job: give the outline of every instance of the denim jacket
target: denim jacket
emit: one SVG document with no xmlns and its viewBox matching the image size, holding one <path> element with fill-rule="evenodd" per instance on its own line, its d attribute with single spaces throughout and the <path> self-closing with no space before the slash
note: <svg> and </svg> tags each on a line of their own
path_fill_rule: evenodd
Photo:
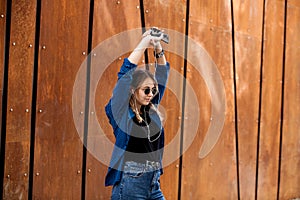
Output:
<svg viewBox="0 0 300 200">
<path fill-rule="evenodd" d="M 105 111 L 113 130 L 115 138 L 115 143 L 110 162 L 106 176 L 105 181 L 105 186 L 113 185 L 121 180 L 122 170 L 124 159 L 124 155 L 129 141 L 133 120 L 134 114 L 132 110 L 129 105 L 130 93 L 130 86 L 132 78 L 132 72 L 136 69 L 137 65 L 133 64 L 125 57 L 123 64 L 120 69 L 118 73 L 118 81 L 115 87 L 111 98 L 108 103 L 105 107 Z M 155 77 L 158 83 L 159 94 L 154 97 L 151 101 L 153 105 L 157 107 L 161 100 L 165 90 L 170 68 L 168 61 L 166 65 L 158 65 L 155 72 Z M 159 145 L 159 149 L 163 149 L 164 143 L 164 129 L 162 126 L 161 120 L 156 112 L 150 112 L 149 114 L 151 119 L 161 128 L 161 141 Z M 162 160 L 162 152 L 161 156 L 160 163 Z M 161 168 L 161 173 L 163 172 Z"/>
</svg>

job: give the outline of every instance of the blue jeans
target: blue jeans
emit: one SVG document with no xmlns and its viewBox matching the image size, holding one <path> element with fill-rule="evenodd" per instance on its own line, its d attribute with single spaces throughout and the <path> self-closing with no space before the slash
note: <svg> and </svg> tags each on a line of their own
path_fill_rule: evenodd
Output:
<svg viewBox="0 0 300 200">
<path fill-rule="evenodd" d="M 154 166 L 145 164 L 137 163 L 133 161 L 129 161 L 125 163 L 123 174 L 120 182 L 113 186 L 111 200 L 165 200 L 165 199 L 160 188 L 160 184 L 159 180 L 160 176 L 160 170 Z"/>
</svg>

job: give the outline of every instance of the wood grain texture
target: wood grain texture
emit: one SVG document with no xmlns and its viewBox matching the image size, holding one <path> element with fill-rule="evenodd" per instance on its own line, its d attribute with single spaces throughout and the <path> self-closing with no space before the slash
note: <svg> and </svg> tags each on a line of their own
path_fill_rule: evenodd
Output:
<svg viewBox="0 0 300 200">
<path fill-rule="evenodd" d="M 263 14 L 263 5 L 264 1 L 258 0 L 252 2 L 240 1 L 238 0 L 233 2 L 233 11 L 235 31 L 234 39 L 235 41 L 235 52 L 236 74 L 237 79 L 236 82 L 237 108 L 238 122 L 238 142 L 239 164 L 240 198 L 245 199 L 255 199 L 256 181 L 256 168 L 258 133 L 258 128 L 260 85 L 261 53 L 262 32 Z"/>
<path fill-rule="evenodd" d="M 91 83 L 98 80 L 97 84 L 91 85 L 90 91 L 94 91 L 90 93 L 90 100 L 94 100 L 94 105 L 90 105 L 90 113 L 94 111 L 95 115 L 91 114 L 89 120 L 89 125 L 88 138 L 87 142 L 90 147 L 94 149 L 101 147 L 102 150 L 96 151 L 88 152 L 87 157 L 87 169 L 91 171 L 87 173 L 86 182 L 86 199 L 109 199 L 111 195 L 111 187 L 105 187 L 104 184 L 108 166 L 111 154 L 107 145 L 106 140 L 110 140 L 112 146 L 115 140 L 112 129 L 109 123 L 104 110 L 105 106 L 108 102 L 117 80 L 117 73 L 122 65 L 124 57 L 128 56 L 127 52 L 117 57 L 111 59 L 112 63 L 107 66 L 102 65 L 101 60 L 106 60 L 116 51 L 110 47 L 105 47 L 105 49 L 101 49 L 101 42 L 108 40 L 120 33 L 136 29 L 141 27 L 141 21 L 139 4 L 139 0 L 127 1 L 118 1 L 96 0 L 94 6 L 94 15 L 93 32 L 92 45 L 94 50 L 97 55 L 92 57 L 91 78 Z M 139 41 L 138 37 L 133 40 L 126 38 L 118 43 L 116 48 L 121 49 L 125 46 L 131 46 L 136 45 Z M 95 77 L 100 68 L 105 68 L 105 70 L 101 77 Z M 102 129 L 103 133 L 99 132 L 95 127 L 99 124 Z M 99 55 L 103 50 L 105 53 Z"/>
<path fill-rule="evenodd" d="M 10 43 L 8 73 L 8 83 L 6 127 L 5 161 L 5 172 L 3 199 L 15 199 L 19 198 L 23 199 L 27 199 L 29 183 L 30 144 L 31 128 L 31 117 L 32 89 L 34 55 L 35 27 L 36 1 L 24 1 L 12 1 L 11 18 Z"/>
<path fill-rule="evenodd" d="M 194 50 L 189 48 L 188 57 L 195 57 L 199 56 L 199 63 L 188 65 L 187 81 L 191 84 L 196 94 L 200 113 L 200 122 L 196 136 L 191 146 L 183 156 L 182 189 L 181 199 L 236 199 L 238 194 L 237 187 L 237 171 L 236 166 L 235 143 L 234 112 L 233 69 L 231 31 L 231 23 L 230 1 L 190 1 L 190 12 L 189 37 L 194 40 L 202 47 L 204 52 Z M 226 111 L 219 114 L 225 115 L 225 122 L 220 137 L 215 145 L 208 155 L 201 159 L 199 153 L 204 139 L 213 120 L 217 120 L 218 116 L 212 116 L 212 106 L 218 106 L 218 99 L 212 99 L 209 92 L 207 83 L 216 84 L 215 79 L 216 73 L 209 73 L 204 75 L 203 71 L 209 71 L 213 72 L 212 67 L 215 67 L 220 75 L 225 88 L 226 98 L 225 104 Z M 189 141 L 190 128 L 195 126 L 193 118 L 197 109 L 190 101 L 192 94 L 188 92 L 186 95 L 185 116 L 186 118 L 184 128 L 184 142 Z"/>
<path fill-rule="evenodd" d="M 38 74 L 37 87 L 37 112 L 35 132 L 34 163 L 33 199 L 81 199 L 82 169 L 82 159 L 83 145 L 75 128 L 73 120 L 72 109 L 72 99 L 73 85 L 79 68 L 86 56 L 83 52 L 87 52 L 88 37 L 89 4 L 85 1 L 70 1 L 60 0 L 54 1 L 42 1 L 41 8 L 40 43 Z"/>
<path fill-rule="evenodd" d="M 264 39 L 262 71 L 261 117 L 260 126 L 258 170 L 257 185 L 257 199 L 277 199 L 278 182 L 278 178 L 280 139 L 281 110 L 282 86 L 282 71 L 284 44 L 284 18 L 285 6 L 284 1 L 266 1 L 265 8 L 264 33 Z"/>
<path fill-rule="evenodd" d="M 284 84 L 284 105 L 282 139 L 281 170 L 280 168 L 280 199 L 290 199 L 300 197 L 300 155 L 299 151 L 300 147 L 300 124 L 299 120 L 300 112 L 300 50 L 300 38 L 296 36 L 300 34 L 300 5 L 299 1 L 294 1 L 292 0 L 287 2 L 286 25 L 285 63 Z"/>
</svg>

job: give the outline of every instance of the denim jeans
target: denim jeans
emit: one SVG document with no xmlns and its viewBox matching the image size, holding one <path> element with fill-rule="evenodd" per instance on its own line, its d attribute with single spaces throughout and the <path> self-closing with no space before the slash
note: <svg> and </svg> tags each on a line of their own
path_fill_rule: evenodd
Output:
<svg viewBox="0 0 300 200">
<path fill-rule="evenodd" d="M 111 200 L 165 200 L 165 199 L 160 188 L 160 184 L 159 180 L 160 176 L 160 170 L 155 167 L 144 164 L 138 163 L 131 161 L 125 163 L 123 174 L 120 182 L 113 186 Z"/>
</svg>

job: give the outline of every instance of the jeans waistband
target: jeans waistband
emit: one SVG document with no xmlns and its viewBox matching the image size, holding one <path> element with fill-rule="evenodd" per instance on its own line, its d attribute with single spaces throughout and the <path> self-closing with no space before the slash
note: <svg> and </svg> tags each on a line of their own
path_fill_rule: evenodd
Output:
<svg viewBox="0 0 300 200">
<path fill-rule="evenodd" d="M 153 171 L 161 169 L 161 165 L 160 162 L 154 161 L 150 161 L 146 160 L 145 163 L 143 163 L 132 161 L 127 161 L 125 162 L 124 171 Z"/>
</svg>

